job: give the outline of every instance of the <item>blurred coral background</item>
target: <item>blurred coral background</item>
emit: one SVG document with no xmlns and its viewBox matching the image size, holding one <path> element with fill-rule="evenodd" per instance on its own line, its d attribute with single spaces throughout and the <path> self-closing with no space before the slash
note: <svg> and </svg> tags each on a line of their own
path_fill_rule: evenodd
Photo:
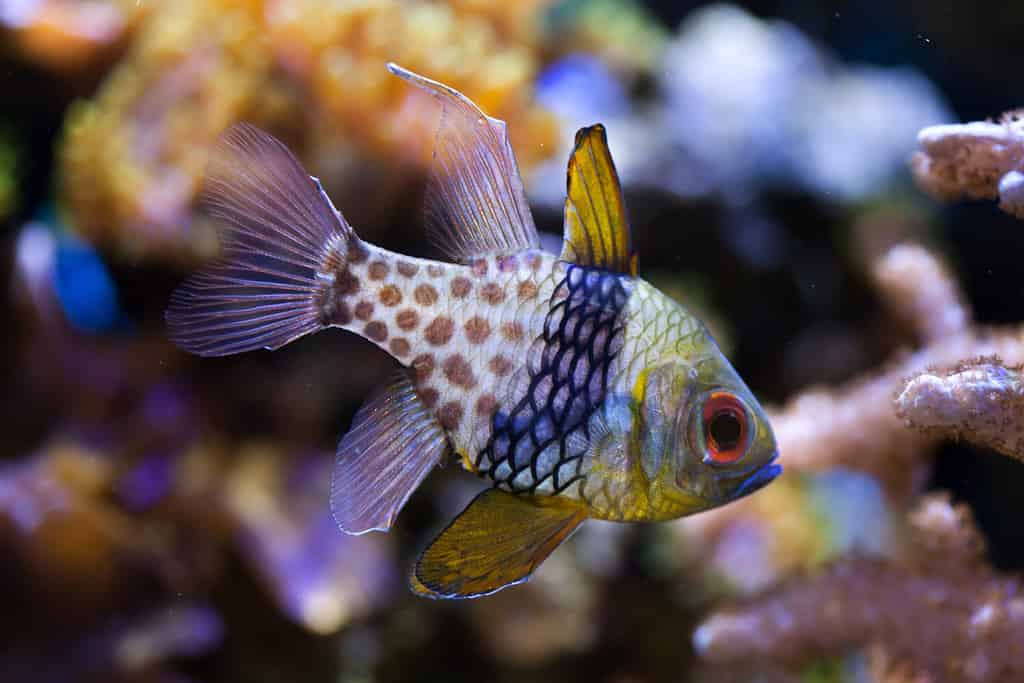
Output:
<svg viewBox="0 0 1024 683">
<path fill-rule="evenodd" d="M 0 681 L 96 682 L 647 681 L 1024 681 L 1024 402 L 1019 369 L 1024 357 L 1023 217 L 1024 123 L 998 115 L 1020 105 L 1024 3 L 754 1 L 736 4 L 625 0 L 0 0 L 0 269 L 3 310 L 0 483 Z M 484 483 L 452 466 L 435 475 L 412 499 L 391 533 L 349 537 L 336 530 L 326 505 L 334 447 L 363 399 L 389 377 L 396 363 L 371 345 L 339 332 L 316 335 L 276 352 L 201 361 L 167 342 L 162 315 L 174 284 L 217 250 L 216 232 L 194 206 L 210 146 L 229 123 L 244 119 L 272 131 L 295 150 L 364 239 L 397 251 L 429 257 L 420 207 L 437 111 L 383 67 L 388 60 L 452 85 L 507 122 L 539 228 L 559 240 L 567 155 L 577 126 L 603 121 L 626 193 L 642 275 L 700 314 L 773 417 L 786 474 L 750 499 L 678 522 L 643 527 L 590 522 L 525 585 L 472 602 L 438 603 L 413 598 L 404 573 L 425 543 Z M 917 141 L 924 127 L 989 119 L 988 128 L 942 129 Z"/>
</svg>

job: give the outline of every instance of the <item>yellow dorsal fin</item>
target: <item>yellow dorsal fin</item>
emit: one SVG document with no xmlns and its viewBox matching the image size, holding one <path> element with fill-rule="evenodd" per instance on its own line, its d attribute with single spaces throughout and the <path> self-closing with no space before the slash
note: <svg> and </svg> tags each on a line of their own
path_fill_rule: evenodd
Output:
<svg viewBox="0 0 1024 683">
<path fill-rule="evenodd" d="M 409 584 L 415 593 L 430 598 L 466 598 L 483 596 L 526 580 L 551 552 L 567 539 L 587 516 L 580 506 L 552 498 L 538 499 L 527 498 L 495 489 L 488 489 L 475 498 L 467 507 L 431 544 L 422 554 L 413 569 Z"/>
<path fill-rule="evenodd" d="M 604 126 L 598 124 L 578 130 L 575 139 L 575 146 L 569 161 L 567 175 L 567 194 L 564 213 L 564 244 L 561 258 L 579 264 L 632 275 L 636 275 L 636 263 L 620 183 L 609 151 Z"/>
</svg>

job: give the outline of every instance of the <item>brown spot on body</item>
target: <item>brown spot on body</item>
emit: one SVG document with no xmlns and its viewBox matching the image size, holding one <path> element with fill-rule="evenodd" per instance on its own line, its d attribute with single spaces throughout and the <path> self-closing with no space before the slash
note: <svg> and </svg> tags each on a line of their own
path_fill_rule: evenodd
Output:
<svg viewBox="0 0 1024 683">
<path fill-rule="evenodd" d="M 489 369 L 497 376 L 507 376 L 512 370 L 512 362 L 504 356 L 499 354 L 491 359 L 488 364 Z"/>
<path fill-rule="evenodd" d="M 453 431 L 458 427 L 463 415 L 463 409 L 460 403 L 453 401 L 449 401 L 442 406 L 438 411 L 438 417 L 441 424 L 446 430 Z"/>
<path fill-rule="evenodd" d="M 476 404 L 476 411 L 479 416 L 486 418 L 493 416 L 497 409 L 497 401 L 494 395 L 489 393 L 485 393 L 480 396 Z"/>
<path fill-rule="evenodd" d="M 405 338 L 397 337 L 391 340 L 389 344 L 389 349 L 392 354 L 398 357 L 406 356 L 410 353 L 411 349 L 409 342 Z"/>
<path fill-rule="evenodd" d="M 334 284 L 335 292 L 340 296 L 350 296 L 359 292 L 361 286 L 359 278 L 353 275 L 347 270 L 337 276 Z"/>
<path fill-rule="evenodd" d="M 411 366 L 413 370 L 417 384 L 421 384 L 431 376 L 435 367 L 435 360 L 432 354 L 427 353 L 419 355 L 412 361 Z"/>
<path fill-rule="evenodd" d="M 352 264 L 360 264 L 366 261 L 369 257 L 369 251 L 363 243 L 357 239 L 351 239 L 348 245 L 347 254 L 347 261 Z"/>
<path fill-rule="evenodd" d="M 476 386 L 477 381 L 470 364 L 462 355 L 456 354 L 447 358 L 444 362 L 442 368 L 446 378 L 454 385 L 468 389 Z"/>
<path fill-rule="evenodd" d="M 491 327 L 489 323 L 485 318 L 478 316 L 474 316 L 466 322 L 464 328 L 467 340 L 473 344 L 479 344 L 486 340 L 491 332 Z"/>
<path fill-rule="evenodd" d="M 430 409 L 434 408 L 436 405 L 439 397 L 439 393 L 435 388 L 429 387 L 418 389 L 418 393 L 425 406 Z"/>
<path fill-rule="evenodd" d="M 419 323 L 419 315 L 414 309 L 404 309 L 396 314 L 396 323 L 401 330 L 410 331 L 416 328 Z"/>
<path fill-rule="evenodd" d="M 454 331 L 454 324 L 450 317 L 440 316 L 432 321 L 424 330 L 424 335 L 426 339 L 430 344 L 438 346 L 448 343 L 452 338 Z"/>
<path fill-rule="evenodd" d="M 535 272 L 539 270 L 542 262 L 542 259 L 539 253 L 535 252 L 529 252 L 526 257 L 527 264 L 531 270 Z"/>
<path fill-rule="evenodd" d="M 498 263 L 498 270 L 502 272 L 512 272 L 518 269 L 519 264 L 517 257 L 513 255 L 499 258 Z"/>
<path fill-rule="evenodd" d="M 320 315 L 320 322 L 325 325 L 346 325 L 352 321 L 352 312 L 350 304 L 344 301 L 360 291 L 360 281 L 348 269 L 336 274 L 335 281 L 318 284 L 315 294 L 317 307 Z"/>
<path fill-rule="evenodd" d="M 489 264 L 486 259 L 478 259 L 470 264 L 471 270 L 476 277 L 481 278 L 487 275 Z"/>
<path fill-rule="evenodd" d="M 396 266 L 398 273 L 405 277 L 410 278 L 415 276 L 419 270 L 419 266 L 413 263 L 403 261 L 399 261 Z"/>
<path fill-rule="evenodd" d="M 432 264 L 427 265 L 427 272 L 429 276 L 434 277 L 441 277 L 444 273 L 444 269 L 440 265 Z"/>
<path fill-rule="evenodd" d="M 414 298 L 417 304 L 424 306 L 429 306 L 434 304 L 438 298 L 438 292 L 432 285 L 426 284 L 419 284 L 414 291 Z"/>
<path fill-rule="evenodd" d="M 402 300 L 402 294 L 398 287 L 392 284 L 388 284 L 381 288 L 379 295 L 379 299 L 382 304 L 386 306 L 391 307 L 398 305 Z"/>
<path fill-rule="evenodd" d="M 538 286 L 531 280 L 525 280 L 520 282 L 517 289 L 517 295 L 520 300 L 527 300 L 535 298 L 538 292 Z"/>
<path fill-rule="evenodd" d="M 523 337 L 523 326 L 517 321 L 513 321 L 509 322 L 505 322 L 501 324 L 501 332 L 504 338 L 510 341 L 520 341 Z"/>
<path fill-rule="evenodd" d="M 363 300 L 359 302 L 355 307 L 355 317 L 363 321 L 367 321 L 371 319 L 374 311 L 374 305 L 372 302 Z"/>
<path fill-rule="evenodd" d="M 364 329 L 364 333 L 366 337 L 376 342 L 382 342 L 386 340 L 388 336 L 388 330 L 386 324 L 380 321 L 374 321 L 367 324 Z"/>
<path fill-rule="evenodd" d="M 382 261 L 374 261 L 369 265 L 367 270 L 368 276 L 371 280 L 382 280 L 387 277 L 390 270 L 388 264 Z"/>
<path fill-rule="evenodd" d="M 503 288 L 495 282 L 487 282 L 480 290 L 480 295 L 483 300 L 490 304 L 495 305 L 502 303 L 505 299 L 505 293 Z"/>
<path fill-rule="evenodd" d="M 462 276 L 458 276 L 451 281 L 451 293 L 453 298 L 460 299 L 464 298 L 468 295 L 472 288 L 472 284 L 470 280 Z"/>
</svg>

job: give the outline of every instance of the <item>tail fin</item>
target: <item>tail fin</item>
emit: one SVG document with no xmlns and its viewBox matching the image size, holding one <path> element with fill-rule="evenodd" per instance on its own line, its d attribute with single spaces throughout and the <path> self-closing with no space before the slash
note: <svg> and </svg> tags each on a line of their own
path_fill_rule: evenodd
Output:
<svg viewBox="0 0 1024 683">
<path fill-rule="evenodd" d="M 353 235 L 351 227 L 332 205 L 316 179 L 308 175 L 282 142 L 244 122 L 233 126 L 220 138 L 208 167 L 203 201 L 210 215 L 219 222 L 222 251 L 219 259 L 187 279 L 172 295 L 166 314 L 170 337 L 180 348 L 202 356 L 222 356 L 261 348 L 276 349 L 304 335 L 322 329 L 327 322 L 320 304 L 326 284 L 318 272 L 344 266 L 347 242 Z"/>
</svg>

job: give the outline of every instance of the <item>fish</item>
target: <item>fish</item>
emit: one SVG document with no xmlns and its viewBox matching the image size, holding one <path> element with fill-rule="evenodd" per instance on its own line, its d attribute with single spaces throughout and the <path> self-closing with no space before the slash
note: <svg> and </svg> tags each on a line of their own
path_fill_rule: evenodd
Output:
<svg viewBox="0 0 1024 683">
<path fill-rule="evenodd" d="M 440 102 L 440 117 L 425 192 L 426 231 L 444 260 L 419 258 L 389 251 L 362 240 L 321 187 L 283 143 L 248 123 L 236 123 L 223 134 L 211 155 L 202 196 L 206 212 L 220 227 L 221 252 L 215 260 L 186 279 L 172 295 L 165 315 L 170 338 L 182 349 L 203 356 L 221 356 L 261 349 L 275 350 L 303 336 L 333 327 L 353 332 L 391 354 L 403 368 L 397 377 L 367 400 L 340 441 L 331 481 L 330 508 L 341 531 L 351 534 L 390 530 L 403 506 L 429 473 L 451 458 L 490 483 L 422 552 L 408 576 L 412 592 L 430 598 L 477 598 L 522 582 L 588 518 L 633 523 L 666 521 L 714 508 L 758 490 L 780 474 L 776 441 L 764 411 L 702 323 L 684 307 L 639 277 L 622 190 L 601 123 L 578 130 L 568 164 L 563 247 L 558 255 L 542 249 L 504 122 L 488 116 L 459 91 L 389 62 L 387 69 Z"/>
</svg>

